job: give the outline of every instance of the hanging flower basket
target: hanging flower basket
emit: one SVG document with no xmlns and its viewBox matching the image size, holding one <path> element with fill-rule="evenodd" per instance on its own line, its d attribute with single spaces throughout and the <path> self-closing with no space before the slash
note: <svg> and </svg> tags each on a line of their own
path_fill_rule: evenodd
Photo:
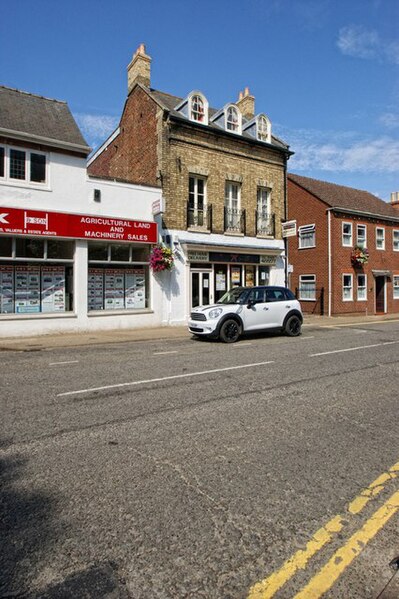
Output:
<svg viewBox="0 0 399 599">
<path fill-rule="evenodd" d="M 164 245 L 160 244 L 153 247 L 150 257 L 150 266 L 153 272 L 161 272 L 167 270 L 171 270 L 174 265 L 174 259 L 172 250 Z"/>
<path fill-rule="evenodd" d="M 353 267 L 361 267 L 366 264 L 368 263 L 369 257 L 369 253 L 367 249 L 366 248 L 362 248 L 356 245 L 352 252 L 351 257 L 351 262 Z"/>
</svg>

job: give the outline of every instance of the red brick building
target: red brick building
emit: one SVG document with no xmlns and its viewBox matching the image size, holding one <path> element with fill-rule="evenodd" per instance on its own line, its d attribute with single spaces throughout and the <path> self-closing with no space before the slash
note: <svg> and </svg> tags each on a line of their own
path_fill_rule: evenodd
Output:
<svg viewBox="0 0 399 599">
<path fill-rule="evenodd" d="M 329 315 L 393 313 L 399 312 L 399 202 L 394 193 L 390 205 L 368 192 L 288 173 L 288 220 L 293 221 L 291 232 L 296 234 L 288 237 L 288 260 L 291 266 L 290 287 L 298 293 L 304 312 Z"/>
</svg>

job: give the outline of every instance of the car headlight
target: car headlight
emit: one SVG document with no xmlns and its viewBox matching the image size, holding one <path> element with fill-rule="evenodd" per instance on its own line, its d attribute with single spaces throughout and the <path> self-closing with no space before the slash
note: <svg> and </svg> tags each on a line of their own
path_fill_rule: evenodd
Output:
<svg viewBox="0 0 399 599">
<path fill-rule="evenodd" d="M 218 318 L 223 311 L 223 309 L 221 308 L 218 308 L 210 310 L 209 314 L 209 318 L 212 319 L 214 319 Z"/>
</svg>

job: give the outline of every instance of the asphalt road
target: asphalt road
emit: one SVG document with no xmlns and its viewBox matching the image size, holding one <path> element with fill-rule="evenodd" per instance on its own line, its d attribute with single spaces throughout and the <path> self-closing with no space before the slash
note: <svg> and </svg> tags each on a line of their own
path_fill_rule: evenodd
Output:
<svg viewBox="0 0 399 599">
<path fill-rule="evenodd" d="M 231 346 L 192 338 L 25 352 L 1 352 L 0 499 L 0 597 L 58 598 L 149 598 L 264 599 L 268 597 L 307 599 L 315 597 L 377 599 L 394 573 L 388 563 L 399 554 L 399 465 L 398 422 L 399 322 L 332 328 L 307 327 L 300 339 L 273 335 L 249 337 Z M 399 593 L 395 577 L 381 598 L 397 599 Z"/>
</svg>

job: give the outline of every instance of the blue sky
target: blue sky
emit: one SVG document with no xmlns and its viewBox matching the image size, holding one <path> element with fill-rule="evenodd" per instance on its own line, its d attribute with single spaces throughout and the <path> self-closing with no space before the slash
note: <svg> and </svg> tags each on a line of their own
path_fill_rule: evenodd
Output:
<svg viewBox="0 0 399 599">
<path fill-rule="evenodd" d="M 205 0 L 193 2 L 189 0 L 69 0 L 65 2 L 50 0 L 17 0 L 3 4 L 0 25 L 0 35 L 3 50 L 0 55 L 0 84 L 67 101 L 88 142 L 94 147 L 101 143 L 117 124 L 127 94 L 126 67 L 139 43 L 144 42 L 152 60 L 151 84 L 154 88 L 184 97 L 193 89 L 200 89 L 215 109 L 237 99 L 239 91 L 248 85 L 256 100 L 256 110 L 267 114 L 272 122 L 273 132 L 284 139 L 295 153 L 289 162 L 289 171 L 367 190 L 388 201 L 391 191 L 399 191 L 399 0 Z"/>
</svg>

